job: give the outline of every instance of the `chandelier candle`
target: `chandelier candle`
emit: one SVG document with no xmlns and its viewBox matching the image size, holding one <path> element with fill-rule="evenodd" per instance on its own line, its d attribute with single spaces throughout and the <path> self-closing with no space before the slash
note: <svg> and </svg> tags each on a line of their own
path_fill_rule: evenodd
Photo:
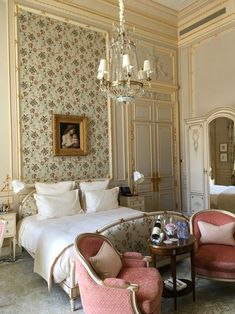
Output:
<svg viewBox="0 0 235 314">
<path fill-rule="evenodd" d="M 152 71 L 151 68 L 150 60 L 145 60 L 142 68 L 139 68 L 137 56 L 136 45 L 132 37 L 128 36 L 125 30 L 124 4 L 124 0 L 119 0 L 119 18 L 120 22 L 119 27 L 116 27 L 110 42 L 110 59 L 106 62 L 106 59 L 101 59 L 98 70 L 97 79 L 100 80 L 100 90 L 109 97 L 120 103 L 130 103 L 137 97 L 143 96 L 145 88 L 150 86 L 151 76 Z M 107 63 L 110 65 L 107 67 Z"/>
</svg>

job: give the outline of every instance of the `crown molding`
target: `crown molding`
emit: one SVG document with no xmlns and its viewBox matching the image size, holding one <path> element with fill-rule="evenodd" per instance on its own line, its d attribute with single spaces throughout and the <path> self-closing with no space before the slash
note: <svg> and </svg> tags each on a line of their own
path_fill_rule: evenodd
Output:
<svg viewBox="0 0 235 314">
<path fill-rule="evenodd" d="M 8 0 L 20 5 L 26 6 L 53 14 L 68 18 L 83 24 L 103 29 L 105 31 L 110 31 L 113 23 L 119 23 L 118 6 L 118 1 L 116 0 L 68 0 Z M 172 22 L 169 18 L 169 23 L 165 16 L 160 17 L 156 20 L 153 7 L 149 6 L 148 10 L 143 10 L 143 8 L 145 1 L 150 5 L 154 2 L 150 0 L 128 0 L 128 4 L 126 10 L 126 23 L 127 27 L 134 27 L 137 35 L 153 40 L 166 45 L 177 46 L 177 21 L 175 17 Z"/>
</svg>

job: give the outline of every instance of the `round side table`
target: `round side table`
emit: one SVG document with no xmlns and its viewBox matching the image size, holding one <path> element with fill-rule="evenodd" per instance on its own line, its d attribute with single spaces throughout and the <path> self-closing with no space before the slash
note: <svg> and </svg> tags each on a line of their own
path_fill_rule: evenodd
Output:
<svg viewBox="0 0 235 314">
<path fill-rule="evenodd" d="M 166 244 L 163 242 L 158 245 L 152 244 L 149 240 L 149 245 L 151 253 L 153 258 L 154 266 L 156 265 L 156 255 L 163 256 L 169 256 L 171 259 L 171 270 L 173 281 L 173 290 L 169 290 L 164 286 L 163 294 L 162 296 L 166 298 L 174 297 L 174 309 L 177 310 L 177 297 L 182 296 L 191 292 L 193 292 L 193 300 L 195 303 L 195 281 L 194 258 L 194 248 L 195 238 L 193 235 L 189 235 L 189 238 L 186 240 L 180 239 L 176 242 L 172 242 L 171 244 Z M 183 279 L 179 279 L 187 284 L 187 286 L 180 290 L 176 290 L 176 256 L 186 253 L 190 253 L 191 263 L 191 280 Z"/>
</svg>

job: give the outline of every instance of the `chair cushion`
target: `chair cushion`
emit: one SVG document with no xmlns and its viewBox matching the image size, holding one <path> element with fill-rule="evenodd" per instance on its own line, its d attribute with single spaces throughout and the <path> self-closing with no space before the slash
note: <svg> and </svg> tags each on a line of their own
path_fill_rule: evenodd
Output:
<svg viewBox="0 0 235 314">
<path fill-rule="evenodd" d="M 227 278 L 235 278 L 235 248 L 226 245 L 210 244 L 204 244 L 199 247 L 195 255 L 195 262 L 196 272 L 200 274 L 205 276 Z"/>
<path fill-rule="evenodd" d="M 108 243 L 104 241 L 100 248 L 98 252 L 95 256 L 90 257 L 90 263 L 101 279 L 109 278 L 113 278 L 117 277 L 117 276 L 120 271 L 122 267 L 122 262 L 120 257 L 113 247 L 108 244 Z"/>
<path fill-rule="evenodd" d="M 128 267 L 122 269 L 118 275 L 118 277 L 132 283 L 132 284 L 136 284 L 140 287 L 137 293 L 137 302 L 139 307 L 143 313 L 152 313 L 156 311 L 160 306 L 162 292 L 163 288 L 163 284 L 162 279 L 159 273 L 156 269 L 151 267 L 150 268 L 140 267 L 142 268 L 137 267 L 129 268 Z"/>
<path fill-rule="evenodd" d="M 228 245 L 235 245 L 235 241 L 233 235 L 235 231 L 235 222 L 233 222 L 222 225 L 219 226 L 202 221 L 198 221 L 198 224 L 201 235 L 200 242 L 203 243 L 210 243 Z"/>
</svg>

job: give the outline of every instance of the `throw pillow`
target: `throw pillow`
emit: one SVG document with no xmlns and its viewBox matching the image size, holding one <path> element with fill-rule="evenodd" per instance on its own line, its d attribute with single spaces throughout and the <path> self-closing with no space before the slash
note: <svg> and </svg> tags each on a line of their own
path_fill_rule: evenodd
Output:
<svg viewBox="0 0 235 314">
<path fill-rule="evenodd" d="M 107 242 L 103 242 L 102 247 L 101 245 L 100 249 L 96 255 L 92 257 L 90 257 L 90 263 L 101 279 L 109 278 L 113 278 L 117 277 L 117 276 L 120 271 L 122 267 L 122 262 L 120 257 L 113 247 L 110 246 Z"/>
<path fill-rule="evenodd" d="M 62 181 L 64 182 L 51 183 L 47 183 L 35 182 L 35 187 L 37 194 L 48 195 L 56 195 L 60 194 L 73 190 L 75 186 L 75 182 L 73 181 Z"/>
<path fill-rule="evenodd" d="M 115 188 L 107 190 L 101 190 L 85 192 L 86 205 L 87 213 L 102 211 L 118 208 L 118 199 L 119 189 L 120 188 L 116 187 Z"/>
<path fill-rule="evenodd" d="M 34 194 L 34 196 L 38 210 L 38 219 L 42 219 L 55 218 L 72 215 L 78 214 L 83 212 L 80 205 L 79 198 L 78 190 L 72 190 L 59 195 L 46 195 Z"/>
<path fill-rule="evenodd" d="M 202 221 L 198 221 L 198 224 L 201 235 L 200 239 L 201 243 L 210 243 L 219 244 L 230 245 L 234 246 L 235 244 L 234 236 L 235 228 L 235 222 L 233 222 L 218 226 Z"/>
<path fill-rule="evenodd" d="M 109 179 L 101 181 L 84 182 L 82 182 L 80 183 L 80 187 L 82 194 L 82 207 L 85 211 L 86 209 L 86 203 L 85 196 L 85 192 L 90 191 L 98 190 L 102 190 L 107 189 L 109 183 Z"/>
</svg>

